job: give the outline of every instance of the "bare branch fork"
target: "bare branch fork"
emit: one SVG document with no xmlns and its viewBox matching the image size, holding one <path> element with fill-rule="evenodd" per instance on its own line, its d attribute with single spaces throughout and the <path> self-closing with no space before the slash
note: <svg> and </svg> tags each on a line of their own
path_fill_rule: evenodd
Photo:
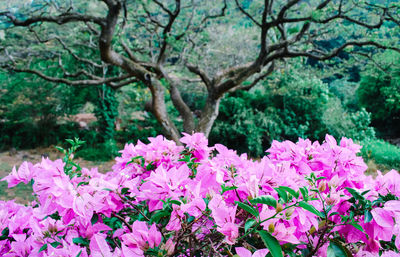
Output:
<svg viewBox="0 0 400 257">
<path fill-rule="evenodd" d="M 184 5 L 181 0 L 162 1 L 156 0 L 139 2 L 134 5 L 144 11 L 139 16 L 128 12 L 129 4 L 134 4 L 123 0 L 100 0 L 107 6 L 107 15 L 103 18 L 69 11 L 53 16 L 33 16 L 24 20 L 17 19 L 11 12 L 0 12 L 0 16 L 4 17 L 15 26 L 26 27 L 39 23 L 52 23 L 60 25 L 75 22 L 84 24 L 98 39 L 98 48 L 102 62 L 118 67 L 122 72 L 120 76 L 105 78 L 80 70 L 74 73 L 65 73 L 66 77 L 60 78 L 49 77 L 44 72 L 18 67 L 10 55 L 12 65 L 7 66 L 15 71 L 32 73 L 46 80 L 71 85 L 92 85 L 107 84 L 115 88 L 119 88 L 135 82 L 140 82 L 148 87 L 152 95 L 152 110 L 159 123 L 163 126 L 166 136 L 179 143 L 180 133 L 168 114 L 165 101 L 165 89 L 169 92 L 172 102 L 182 118 L 184 131 L 190 133 L 197 131 L 208 135 L 217 116 L 220 100 L 226 93 L 241 90 L 248 90 L 269 76 L 276 68 L 277 63 L 285 58 L 306 57 L 322 61 L 332 59 L 348 48 L 355 46 L 361 48 L 372 47 L 376 49 L 388 49 L 400 52 L 400 48 L 395 45 L 386 45 L 370 40 L 348 40 L 336 48 L 328 50 L 317 48 L 315 42 L 327 31 L 330 25 L 343 20 L 365 29 L 380 29 L 387 21 L 399 25 L 398 7 L 369 6 L 377 17 L 376 21 L 369 23 L 351 15 L 352 8 L 364 8 L 355 1 L 331 0 L 321 0 L 313 8 L 312 13 L 324 12 L 324 16 L 316 17 L 309 13 L 302 15 L 295 11 L 300 6 L 301 0 L 290 0 L 279 3 L 273 0 L 263 0 L 263 7 L 258 14 L 253 14 L 252 10 L 248 10 L 237 0 L 233 2 L 236 11 L 240 13 L 259 30 L 259 47 L 253 50 L 259 54 L 247 63 L 226 68 L 211 75 L 207 73 L 206 67 L 189 61 L 182 53 L 178 53 L 180 63 L 184 65 L 192 78 L 197 78 L 207 91 L 207 97 L 199 118 L 195 120 L 195 115 L 181 96 L 180 87 L 187 79 L 179 79 L 170 72 L 170 65 L 167 60 L 176 53 L 170 39 L 188 44 L 184 51 L 193 51 L 197 43 L 192 35 L 204 30 L 211 21 L 224 17 L 231 6 L 227 4 L 227 0 L 222 0 L 218 11 L 199 18 L 197 22 L 193 15 L 184 22 L 183 31 L 178 32 L 177 25 L 185 10 L 189 8 L 196 9 L 200 3 L 193 1 L 188 5 Z M 143 25 L 152 38 L 149 42 L 149 51 L 142 52 L 132 48 L 119 37 L 132 17 L 137 23 Z M 104 65 L 79 56 L 59 36 L 47 40 L 55 40 L 77 61 L 99 68 Z M 299 26 L 298 32 L 290 33 L 288 29 L 294 26 Z M 147 18 L 148 24 L 141 22 L 141 18 Z M 158 8 L 158 15 L 153 15 L 154 8 Z M 167 82 L 167 86 L 163 85 L 161 78 Z M 89 79 L 76 79 L 85 76 Z M 39 42 L 44 41 L 37 36 Z M 158 41 L 156 47 L 153 41 Z M 246 81 L 247 85 L 242 84 Z"/>
</svg>

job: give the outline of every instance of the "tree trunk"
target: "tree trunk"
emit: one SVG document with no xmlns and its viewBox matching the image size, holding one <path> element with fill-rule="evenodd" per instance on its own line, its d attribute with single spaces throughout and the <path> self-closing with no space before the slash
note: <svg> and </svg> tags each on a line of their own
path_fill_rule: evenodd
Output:
<svg viewBox="0 0 400 257">
<path fill-rule="evenodd" d="M 148 84 L 152 94 L 152 110 L 157 120 L 162 126 L 165 132 L 165 136 L 170 139 L 174 141 L 179 145 L 181 145 L 179 140 L 181 136 L 177 128 L 170 119 L 168 115 L 164 97 L 165 96 L 165 92 L 163 87 L 158 81 L 154 80 L 155 81 L 148 82 L 152 84 Z"/>
<path fill-rule="evenodd" d="M 220 98 L 216 99 L 210 94 L 208 95 L 205 105 L 202 111 L 199 123 L 197 125 L 196 132 L 200 132 L 204 133 L 205 136 L 208 137 L 213 125 L 215 120 L 217 117 L 219 112 L 219 108 Z"/>
</svg>

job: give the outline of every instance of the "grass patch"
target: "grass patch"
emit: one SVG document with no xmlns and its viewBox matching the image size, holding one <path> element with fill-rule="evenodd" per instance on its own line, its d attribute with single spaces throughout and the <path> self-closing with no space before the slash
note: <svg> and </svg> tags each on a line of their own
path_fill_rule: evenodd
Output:
<svg viewBox="0 0 400 257">
<path fill-rule="evenodd" d="M 108 152 L 101 148 L 87 148 L 81 150 L 76 153 L 76 157 L 79 157 L 85 160 L 92 161 L 99 161 L 101 162 L 108 161 L 114 158 L 114 156 Z"/>
<path fill-rule="evenodd" d="M 7 163 L 0 163 L 0 171 L 4 171 L 11 172 L 12 168 L 13 167 L 9 164 Z"/>
<path fill-rule="evenodd" d="M 34 199 L 33 194 L 32 196 L 33 191 L 31 185 L 28 184 L 28 185 L 21 183 L 16 186 L 12 188 L 8 188 L 8 185 L 6 181 L 0 181 L 0 200 L 11 200 L 15 199 L 18 203 L 26 204 Z"/>
<path fill-rule="evenodd" d="M 389 170 L 393 169 L 400 170 L 400 148 L 385 141 L 380 139 L 374 139 L 372 140 L 366 140 L 360 143 L 363 147 L 361 150 L 362 157 L 363 157 L 366 163 L 373 161 L 379 169 L 384 170 Z"/>
</svg>

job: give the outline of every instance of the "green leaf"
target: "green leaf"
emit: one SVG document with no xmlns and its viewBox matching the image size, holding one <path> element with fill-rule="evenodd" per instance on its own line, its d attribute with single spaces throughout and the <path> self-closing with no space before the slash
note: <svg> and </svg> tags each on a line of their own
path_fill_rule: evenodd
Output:
<svg viewBox="0 0 400 257">
<path fill-rule="evenodd" d="M 363 196 L 372 190 L 367 190 L 361 193 L 362 197 Z"/>
<path fill-rule="evenodd" d="M 286 191 L 297 199 L 299 196 L 299 192 L 297 192 L 291 188 L 284 186 L 282 186 L 278 187 Z"/>
<path fill-rule="evenodd" d="M 369 210 L 365 210 L 364 213 L 364 223 L 368 223 L 372 221 L 373 217 L 370 211 Z"/>
<path fill-rule="evenodd" d="M 257 222 L 253 219 L 248 219 L 245 224 L 245 232 L 246 232 Z"/>
<path fill-rule="evenodd" d="M 43 251 L 47 250 L 48 246 L 49 245 L 45 244 L 39 249 L 39 253 Z"/>
<path fill-rule="evenodd" d="M 339 215 L 339 212 L 333 212 L 329 214 L 329 217 L 336 215 Z"/>
<path fill-rule="evenodd" d="M 77 187 L 81 186 L 82 185 L 87 185 L 90 183 L 88 182 L 82 182 L 78 183 Z"/>
<path fill-rule="evenodd" d="M 352 255 L 349 250 L 342 245 L 339 241 L 335 240 L 331 240 L 327 250 L 327 257 L 352 257 Z"/>
<path fill-rule="evenodd" d="M 57 210 L 56 212 L 48 216 L 49 217 L 55 220 L 61 220 L 61 216 L 59 214 Z"/>
<path fill-rule="evenodd" d="M 362 226 L 357 223 L 357 222 L 354 221 L 350 223 L 351 225 L 360 231 L 364 233 L 364 230 Z"/>
<path fill-rule="evenodd" d="M 283 203 L 287 203 L 288 199 L 288 197 L 286 191 L 282 189 L 278 188 L 274 188 L 277 192 L 282 200 L 285 202 Z"/>
<path fill-rule="evenodd" d="M 352 188 L 347 187 L 345 188 L 355 199 L 360 200 L 364 200 L 364 197 L 358 192 L 356 190 Z"/>
<path fill-rule="evenodd" d="M 303 202 L 299 202 L 299 206 L 308 211 L 322 218 L 326 217 L 324 215 L 324 214 L 319 211 L 313 206 L 311 204 L 301 201 Z"/>
<path fill-rule="evenodd" d="M 93 225 L 98 222 L 99 218 L 98 214 L 96 213 L 94 213 L 91 219 L 91 224 Z"/>
<path fill-rule="evenodd" d="M 283 254 L 282 249 L 277 239 L 268 232 L 264 230 L 260 231 L 258 231 L 259 234 L 266 247 L 268 248 L 273 257 L 283 257 Z"/>
<path fill-rule="evenodd" d="M 130 188 L 122 188 L 121 191 L 122 196 L 123 195 L 128 193 L 129 189 Z"/>
<path fill-rule="evenodd" d="M 7 227 L 3 229 L 2 234 L 0 237 L 0 240 L 4 240 L 8 238 L 9 232 L 9 228 Z"/>
<path fill-rule="evenodd" d="M 136 160 L 140 160 L 141 161 L 141 165 L 144 169 L 145 160 L 143 156 L 138 156 L 134 157 L 130 160 L 132 161 L 127 162 L 126 166 L 127 165 L 128 165 L 135 162 Z"/>
<path fill-rule="evenodd" d="M 253 207 L 247 204 L 241 202 L 235 201 L 235 202 L 238 206 L 251 214 L 256 217 L 258 217 L 259 214 L 257 210 Z"/>
<path fill-rule="evenodd" d="M 275 198 L 269 195 L 264 195 L 255 198 L 249 201 L 253 204 L 265 204 L 272 207 L 276 208 L 277 204 L 277 202 Z"/>
<path fill-rule="evenodd" d="M 80 257 L 81 253 L 82 255 L 82 249 L 77 255 L 76 257 Z"/>
<path fill-rule="evenodd" d="M 306 201 L 308 201 L 308 196 L 309 198 L 308 193 L 308 189 L 306 187 L 303 187 L 299 188 L 299 189 L 303 197 L 304 201 L 308 202 Z"/>
<path fill-rule="evenodd" d="M 180 201 L 176 200 L 171 200 L 169 201 L 172 205 L 173 204 L 180 206 L 182 203 Z"/>
<path fill-rule="evenodd" d="M 158 211 L 153 214 L 150 220 L 150 223 L 158 223 L 162 218 L 167 217 L 170 215 L 170 212 L 163 210 L 159 211 Z"/>
<path fill-rule="evenodd" d="M 79 244 L 84 246 L 88 246 L 89 244 L 89 240 L 86 238 L 79 237 L 77 238 L 73 238 L 72 240 L 74 244 Z"/>
<path fill-rule="evenodd" d="M 221 186 L 221 194 L 222 194 L 228 191 L 237 189 L 239 187 L 235 186 L 231 186 L 227 187 L 223 184 Z"/>
<path fill-rule="evenodd" d="M 63 245 L 59 242 L 56 241 L 49 244 L 54 248 L 56 248 L 61 245 Z"/>
<path fill-rule="evenodd" d="M 56 149 L 61 152 L 65 154 L 65 149 L 61 147 L 57 146 L 55 146 Z"/>
<path fill-rule="evenodd" d="M 294 27 L 292 27 L 288 29 L 288 34 L 291 34 L 289 35 L 299 32 L 299 30 L 300 30 L 298 26 Z"/>
<path fill-rule="evenodd" d="M 65 141 L 72 145 L 76 144 L 74 142 L 74 140 L 70 139 L 66 139 Z"/>
</svg>

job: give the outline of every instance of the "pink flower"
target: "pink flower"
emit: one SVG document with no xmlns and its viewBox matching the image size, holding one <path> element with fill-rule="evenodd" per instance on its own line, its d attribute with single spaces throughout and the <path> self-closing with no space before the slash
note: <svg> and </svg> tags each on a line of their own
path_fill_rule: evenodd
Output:
<svg viewBox="0 0 400 257">
<path fill-rule="evenodd" d="M 159 232 L 154 223 L 149 229 L 147 223 L 140 221 L 135 221 L 132 225 L 132 232 L 125 234 L 121 236 L 122 242 L 129 248 L 135 249 L 137 248 L 142 251 L 146 251 L 147 249 L 156 247 L 156 246 L 160 245 L 162 236 L 160 232 Z"/>
<path fill-rule="evenodd" d="M 91 256 L 96 257 L 112 257 L 113 255 L 105 239 L 105 236 L 99 234 L 95 234 L 92 238 L 90 242 L 90 246 Z"/>
<path fill-rule="evenodd" d="M 200 133 L 195 133 L 191 135 L 190 135 L 186 133 L 181 133 L 185 136 L 180 139 L 182 143 L 186 144 L 187 147 L 192 150 L 193 156 L 197 159 L 196 161 L 198 162 L 208 158 L 209 155 L 213 148 L 209 148 L 208 145 L 208 141 L 204 134 Z"/>
<path fill-rule="evenodd" d="M 228 244 L 234 244 L 236 239 L 238 236 L 238 226 L 234 223 L 235 219 L 237 206 L 231 207 L 227 206 L 223 199 L 221 195 L 215 195 L 209 203 L 209 207 L 212 212 L 212 217 L 214 218 L 215 222 L 218 227 L 217 230 L 226 236 L 225 238 Z"/>
<path fill-rule="evenodd" d="M 8 176 L 4 177 L 1 181 L 7 181 L 8 185 L 9 188 L 13 187 L 17 185 L 21 182 L 25 183 L 26 184 L 30 182 L 32 180 L 33 176 L 33 166 L 32 164 L 25 161 L 21 165 L 18 169 L 18 172 L 15 167 L 15 165 L 12 170 L 12 171 Z"/>
<path fill-rule="evenodd" d="M 283 224 L 282 223 L 278 223 L 275 227 L 274 232 L 272 233 L 278 241 L 282 242 L 286 242 L 294 244 L 298 244 L 301 242 L 295 236 L 294 234 L 297 228 L 293 226 L 291 227 L 287 227 Z"/>
<path fill-rule="evenodd" d="M 176 243 L 174 242 L 172 237 L 170 238 L 165 242 L 166 243 L 162 245 L 161 249 L 162 249 L 166 250 L 168 255 L 172 255 L 174 252 Z"/>
<path fill-rule="evenodd" d="M 243 247 L 236 247 L 235 250 L 238 256 L 241 257 L 265 257 L 269 252 L 269 250 L 267 249 L 262 249 L 256 250 L 253 254 L 247 249 Z"/>
<path fill-rule="evenodd" d="M 232 245 L 236 243 L 236 239 L 238 238 L 239 234 L 238 230 L 238 226 L 232 222 L 227 222 L 222 225 L 222 227 L 216 228 L 218 229 L 216 230 L 225 235 L 225 239 L 228 244 Z"/>
</svg>

